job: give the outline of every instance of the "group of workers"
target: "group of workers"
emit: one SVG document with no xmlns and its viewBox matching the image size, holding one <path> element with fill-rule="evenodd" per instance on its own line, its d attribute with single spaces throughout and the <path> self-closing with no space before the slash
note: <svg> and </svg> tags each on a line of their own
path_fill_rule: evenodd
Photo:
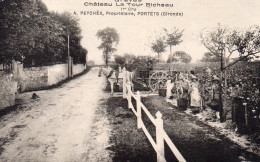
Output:
<svg viewBox="0 0 260 162">
<path fill-rule="evenodd" d="M 169 77 L 168 75 L 166 98 L 171 99 L 176 101 L 178 107 L 184 109 L 189 108 L 194 112 L 198 112 L 202 110 L 204 108 L 209 107 L 213 110 L 217 112 L 219 111 L 220 101 L 220 80 L 217 76 L 213 75 L 212 77 L 211 72 L 212 71 L 208 68 L 207 67 L 204 71 L 203 77 L 199 80 L 194 71 L 190 71 L 185 73 L 177 72 L 177 74 L 173 77 L 169 75 Z"/>
<path fill-rule="evenodd" d="M 213 113 L 212 120 L 215 120 L 220 117 L 219 113 L 221 106 L 221 80 L 217 76 L 213 74 L 209 68 L 205 68 L 203 72 L 204 73 L 196 74 L 192 71 L 184 73 L 177 72 L 177 73 L 174 77 L 170 75 L 168 76 L 166 97 L 171 100 L 175 102 L 177 107 L 184 109 L 190 108 L 194 112 L 199 112 L 206 109 L 210 109 Z M 236 125 L 237 132 L 243 132 L 246 126 L 249 130 L 253 130 L 256 124 L 260 123 L 259 116 L 259 106 L 260 108 L 259 99 L 260 93 L 259 86 L 257 89 L 258 84 L 254 82 L 254 79 L 250 79 L 245 81 L 241 81 L 240 79 L 234 80 L 228 81 L 227 93 L 224 100 L 230 105 L 225 105 L 232 108 L 232 112 L 231 114 L 232 120 Z"/>
</svg>

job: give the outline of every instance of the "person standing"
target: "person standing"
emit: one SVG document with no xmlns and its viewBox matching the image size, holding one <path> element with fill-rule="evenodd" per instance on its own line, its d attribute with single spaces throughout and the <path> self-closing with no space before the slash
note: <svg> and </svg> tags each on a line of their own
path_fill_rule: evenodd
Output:
<svg viewBox="0 0 260 162">
<path fill-rule="evenodd" d="M 166 98 L 169 99 L 172 97 L 172 89 L 174 86 L 174 82 L 173 84 L 171 75 L 168 75 L 167 78 L 166 87 L 167 85 Z"/>
<path fill-rule="evenodd" d="M 182 79 L 181 77 L 182 82 L 181 83 L 183 91 L 182 96 L 182 98 L 186 98 L 188 101 L 189 95 L 190 85 L 190 81 L 183 75 Z"/>
<path fill-rule="evenodd" d="M 179 84 L 177 90 L 177 91 L 179 94 L 179 98 L 178 96 L 177 103 L 178 107 L 182 109 L 187 109 L 187 108 L 189 104 L 189 91 L 190 85 L 189 80 L 186 79 L 182 73 L 181 73 L 179 77 Z"/>
<path fill-rule="evenodd" d="M 214 117 L 212 118 L 220 118 L 219 114 L 220 106 L 221 106 L 220 101 L 220 94 L 221 96 L 220 90 L 221 92 L 220 80 L 217 76 L 213 76 L 212 83 L 212 91 L 211 96 L 212 94 L 212 99 L 209 105 L 214 112 Z"/>
<path fill-rule="evenodd" d="M 205 108 L 209 107 L 209 105 L 212 99 L 212 94 L 211 96 L 212 90 L 212 76 L 211 71 L 207 66 L 204 70 L 203 76 L 201 82 L 202 87 L 201 88 L 202 101 L 202 105 L 203 109 L 207 109 Z"/>
<path fill-rule="evenodd" d="M 201 96 L 199 92 L 199 85 L 197 77 L 193 75 L 194 76 L 191 76 L 190 92 L 190 107 L 193 113 L 198 112 L 200 111 L 201 105 Z"/>
<path fill-rule="evenodd" d="M 233 87 L 231 92 L 232 102 L 232 121 L 235 122 L 236 126 L 236 131 L 239 133 L 243 133 L 244 126 L 245 122 L 245 109 L 243 105 L 242 88 L 240 83 L 238 81 Z"/>
</svg>

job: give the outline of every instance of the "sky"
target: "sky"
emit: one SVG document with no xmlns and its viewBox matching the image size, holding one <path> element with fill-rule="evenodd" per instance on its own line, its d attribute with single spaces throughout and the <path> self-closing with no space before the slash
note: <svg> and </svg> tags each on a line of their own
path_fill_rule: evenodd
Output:
<svg viewBox="0 0 260 162">
<path fill-rule="evenodd" d="M 260 19 L 260 14 L 259 10 L 260 6 L 260 0 L 177 0 L 141 0 L 135 4 L 157 3 L 162 4 L 172 4 L 175 6 L 169 8 L 161 7 L 156 7 L 148 8 L 144 6 L 138 7 L 130 7 L 130 9 L 136 9 L 134 12 L 137 16 L 112 16 L 106 15 L 106 11 L 110 12 L 114 11 L 119 12 L 122 8 L 114 4 L 122 4 L 119 2 L 125 0 L 42 0 L 47 6 L 50 11 L 62 12 L 66 11 L 76 15 L 79 19 L 80 26 L 82 30 L 82 34 L 83 38 L 81 42 L 82 46 L 88 50 L 88 60 L 94 60 L 98 64 L 103 63 L 102 56 L 102 51 L 97 49 L 100 43 L 96 36 L 97 31 L 108 27 L 112 27 L 116 29 L 120 37 L 120 41 L 117 47 L 115 54 L 123 55 L 125 53 L 129 53 L 137 55 L 153 56 L 157 56 L 157 54 L 151 51 L 151 43 L 163 32 L 163 28 L 170 30 L 177 28 L 184 31 L 181 44 L 173 47 L 173 51 L 184 51 L 192 56 L 193 61 L 200 59 L 207 50 L 201 43 L 200 38 L 200 32 L 203 30 L 209 30 L 215 27 L 219 24 L 232 28 L 245 28 L 254 25 L 259 25 Z M 173 13 L 178 12 L 183 13 L 183 16 L 138 16 L 137 12 L 168 12 Z M 87 2 L 94 3 L 112 3 L 113 7 L 106 7 L 102 6 L 92 7 L 83 5 Z M 90 15 L 82 15 L 80 11 L 97 11 L 101 11 L 105 14 L 104 16 Z M 169 47 L 167 51 L 160 56 L 165 60 L 167 60 L 169 53 Z M 129 8 L 126 3 L 124 3 L 127 10 Z"/>
</svg>

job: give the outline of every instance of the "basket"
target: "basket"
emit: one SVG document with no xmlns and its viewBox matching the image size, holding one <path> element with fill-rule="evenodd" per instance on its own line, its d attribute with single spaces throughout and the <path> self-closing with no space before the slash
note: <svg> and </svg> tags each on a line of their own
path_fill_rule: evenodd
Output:
<svg viewBox="0 0 260 162">
<path fill-rule="evenodd" d="M 162 89 L 158 89 L 159 96 L 166 97 L 166 95 L 167 89 L 160 88 Z"/>
</svg>

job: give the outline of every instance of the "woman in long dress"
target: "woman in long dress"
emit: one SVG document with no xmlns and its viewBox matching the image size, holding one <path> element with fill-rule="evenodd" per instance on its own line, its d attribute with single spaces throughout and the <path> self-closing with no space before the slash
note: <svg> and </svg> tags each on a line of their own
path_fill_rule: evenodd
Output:
<svg viewBox="0 0 260 162">
<path fill-rule="evenodd" d="M 190 87 L 190 106 L 193 112 L 198 111 L 200 110 L 202 101 L 201 98 L 201 96 L 199 92 L 199 84 L 197 78 L 194 76 L 192 76 L 191 80 L 192 78 L 192 81 Z"/>
<path fill-rule="evenodd" d="M 168 79 L 166 83 L 167 87 L 167 90 L 166 95 L 167 99 L 170 99 L 172 96 L 172 92 L 171 91 L 174 86 L 174 83 L 172 82 L 172 78 L 169 74 L 167 77 Z"/>
</svg>

